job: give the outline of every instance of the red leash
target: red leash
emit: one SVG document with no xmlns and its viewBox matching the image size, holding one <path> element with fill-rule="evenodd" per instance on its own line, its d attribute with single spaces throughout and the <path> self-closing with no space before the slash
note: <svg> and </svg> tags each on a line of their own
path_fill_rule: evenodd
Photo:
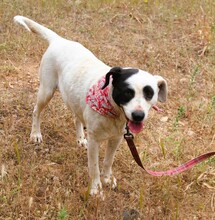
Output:
<svg viewBox="0 0 215 220">
<path fill-rule="evenodd" d="M 197 164 L 215 155 L 215 151 L 204 154 L 193 159 L 173 169 L 172 169 L 165 171 L 154 171 L 145 169 L 142 163 L 135 145 L 133 139 L 134 138 L 132 134 L 129 131 L 129 129 L 127 125 L 126 127 L 127 132 L 124 136 L 125 140 L 126 140 L 133 157 L 138 165 L 145 171 L 149 174 L 153 176 L 169 176 L 177 174 L 182 172 L 190 168 L 191 168 Z"/>
</svg>

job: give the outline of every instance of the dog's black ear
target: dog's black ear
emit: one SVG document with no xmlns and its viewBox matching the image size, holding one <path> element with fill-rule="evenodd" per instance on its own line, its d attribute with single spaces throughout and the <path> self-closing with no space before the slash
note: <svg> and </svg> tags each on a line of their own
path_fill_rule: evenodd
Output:
<svg viewBox="0 0 215 220">
<path fill-rule="evenodd" d="M 102 88 L 102 89 L 106 88 L 109 84 L 110 80 L 110 76 L 114 77 L 113 78 L 113 79 L 117 77 L 118 75 L 119 77 L 120 72 L 121 74 L 123 69 L 120 67 L 114 67 L 110 69 L 110 70 L 106 75 L 105 79 L 105 83 Z"/>
</svg>

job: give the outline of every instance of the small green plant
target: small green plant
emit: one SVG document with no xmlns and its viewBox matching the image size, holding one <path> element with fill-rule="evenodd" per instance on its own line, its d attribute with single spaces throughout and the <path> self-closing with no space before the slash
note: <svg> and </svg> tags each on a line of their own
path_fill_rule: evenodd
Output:
<svg viewBox="0 0 215 220">
<path fill-rule="evenodd" d="M 90 184 L 88 184 L 87 190 L 84 194 L 84 201 L 86 204 L 89 199 L 90 195 L 90 191 L 92 183 L 90 181 Z"/>
<path fill-rule="evenodd" d="M 167 152 L 172 154 L 177 161 L 180 160 L 180 159 L 182 155 L 183 151 L 182 152 L 183 148 L 182 147 L 184 142 L 184 138 L 178 136 L 179 132 L 174 132 L 176 133 L 173 133 L 169 136 L 164 139 L 163 142 L 164 142 L 163 145 L 163 150 L 161 146 L 161 148 L 163 153 L 164 156 L 165 154 L 165 158 L 166 160 L 166 156 Z M 164 143 L 167 147 L 168 145 L 168 148 L 164 146 Z M 171 147 L 171 151 L 169 151 L 170 149 Z"/>
<path fill-rule="evenodd" d="M 64 220 L 68 219 L 68 215 L 67 211 L 65 207 L 64 207 L 59 210 L 57 219 L 60 220 Z"/>
<path fill-rule="evenodd" d="M 175 144 L 175 147 L 173 151 L 174 155 L 177 161 L 178 160 L 179 160 L 182 154 L 182 149 L 181 148 L 183 140 L 182 138 L 181 140 L 175 141 L 174 146 Z"/>
<path fill-rule="evenodd" d="M 212 157 L 203 162 L 197 165 L 197 167 L 199 167 L 203 166 L 208 165 L 212 166 L 215 165 L 215 157 Z"/>
<path fill-rule="evenodd" d="M 159 145 L 162 151 L 162 153 L 165 160 L 166 158 L 166 154 L 165 143 L 163 139 L 160 139 L 159 141 Z"/>
<path fill-rule="evenodd" d="M 188 98 L 191 98 L 195 93 L 195 89 L 194 87 L 196 83 L 196 78 L 200 73 L 199 65 L 198 67 L 197 65 L 194 69 L 190 79 L 189 86 L 189 90 L 188 88 L 189 93 L 188 94 Z"/>
<path fill-rule="evenodd" d="M 211 102 L 208 107 L 208 113 L 214 112 L 212 111 L 215 110 L 215 96 L 213 96 L 211 100 Z"/>
<path fill-rule="evenodd" d="M 139 204 L 140 210 L 142 210 L 144 206 L 144 189 L 143 187 L 140 191 Z"/>
<path fill-rule="evenodd" d="M 15 142 L 14 145 L 14 151 L 16 155 L 16 159 L 18 164 L 18 171 L 17 169 L 18 173 L 18 185 L 21 186 L 21 179 L 22 173 L 20 163 L 21 165 L 21 156 L 19 147 L 19 143 L 17 142 Z"/>
<path fill-rule="evenodd" d="M 215 40 L 215 22 L 211 24 L 211 34 L 212 40 Z"/>
<path fill-rule="evenodd" d="M 198 66 L 196 66 L 194 70 L 192 75 L 191 76 L 190 83 L 190 87 L 192 87 L 194 85 L 196 81 L 196 77 L 199 75 L 200 71 Z"/>
<path fill-rule="evenodd" d="M 177 201 L 176 205 L 173 216 L 173 219 L 177 220 L 178 218 L 179 220 L 179 206 Z"/>
<path fill-rule="evenodd" d="M 184 117 L 185 113 L 185 107 L 184 106 L 180 106 L 178 109 L 176 117 L 173 125 L 175 131 L 178 127 L 180 119 Z"/>
<path fill-rule="evenodd" d="M 21 157 L 19 147 L 17 142 L 15 142 L 14 145 L 14 150 L 16 155 L 17 163 L 20 164 L 21 162 Z"/>
<path fill-rule="evenodd" d="M 212 99 L 212 107 L 215 108 L 215 96 L 213 96 Z"/>
</svg>

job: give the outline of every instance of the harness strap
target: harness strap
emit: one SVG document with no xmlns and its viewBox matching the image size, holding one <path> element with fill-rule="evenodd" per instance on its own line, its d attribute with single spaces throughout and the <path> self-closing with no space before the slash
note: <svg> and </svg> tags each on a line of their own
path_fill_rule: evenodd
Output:
<svg viewBox="0 0 215 220">
<path fill-rule="evenodd" d="M 215 155 L 215 151 L 204 154 L 193 159 L 173 169 L 172 169 L 165 171 L 156 171 L 148 170 L 144 167 L 142 163 L 135 145 L 133 140 L 133 136 L 129 131 L 127 127 L 126 126 L 127 132 L 124 136 L 125 139 L 133 156 L 133 157 L 136 162 L 144 171 L 153 176 L 171 176 L 182 172 L 190 168 L 191 168 L 201 162 Z"/>
</svg>

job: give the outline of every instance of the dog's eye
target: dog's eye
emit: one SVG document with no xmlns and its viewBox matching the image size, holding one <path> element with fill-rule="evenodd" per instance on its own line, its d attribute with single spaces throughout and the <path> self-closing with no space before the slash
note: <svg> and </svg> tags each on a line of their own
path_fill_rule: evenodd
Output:
<svg viewBox="0 0 215 220">
<path fill-rule="evenodd" d="M 112 96 L 114 100 L 117 104 L 117 105 L 121 106 L 119 105 L 124 105 L 130 101 L 135 95 L 135 91 L 127 87 L 127 84 L 123 83 L 125 84 L 121 84 L 121 86 L 117 87 L 116 86 L 113 90 L 113 92 Z"/>
<path fill-rule="evenodd" d="M 132 89 L 128 89 L 124 91 L 124 95 L 129 98 L 133 98 L 134 96 L 134 91 Z"/>
<path fill-rule="evenodd" d="M 154 95 L 154 91 L 151 86 L 145 86 L 143 89 L 143 93 L 146 100 L 150 101 Z"/>
</svg>

